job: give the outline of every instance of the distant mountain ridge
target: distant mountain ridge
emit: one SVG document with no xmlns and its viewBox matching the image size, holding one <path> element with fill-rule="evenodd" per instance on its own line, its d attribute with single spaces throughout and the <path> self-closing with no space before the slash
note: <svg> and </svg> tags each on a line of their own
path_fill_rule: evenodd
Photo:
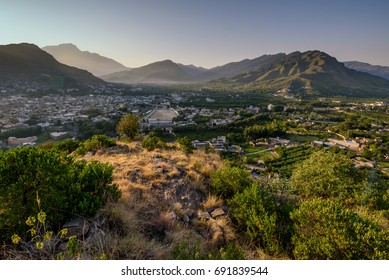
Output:
<svg viewBox="0 0 389 280">
<path fill-rule="evenodd" d="M 0 48 L 0 87 L 5 88 L 21 89 L 25 88 L 40 89 L 54 89 L 79 88 L 85 88 L 91 86 L 97 86 L 106 84 L 103 80 L 97 78 L 87 71 L 59 63 L 55 58 L 35 45 L 26 43 L 19 44 L 1 45 Z"/>
<path fill-rule="evenodd" d="M 221 66 L 216 67 L 209 69 L 192 65 L 185 65 L 174 62 L 170 60 L 166 60 L 153 63 L 141 67 L 109 74 L 101 77 L 105 80 L 111 82 L 130 83 L 162 83 L 166 84 L 203 82 L 236 75 L 244 72 L 248 72 L 256 69 L 264 64 L 274 63 L 287 55 L 281 53 L 274 55 L 266 55 L 253 59 L 246 59 L 239 62 L 234 62 Z"/>
<path fill-rule="evenodd" d="M 175 63 L 170 60 L 165 60 L 146 65 L 141 67 L 114 73 L 108 75 L 102 76 L 103 79 L 110 82 L 125 83 L 131 84 L 132 83 L 140 83 L 163 84 L 169 84 L 184 83 L 193 82 L 193 77 L 204 71 L 202 68 L 196 67 L 192 65 L 191 66 L 187 66 L 180 64 Z"/>
<path fill-rule="evenodd" d="M 81 51 L 76 45 L 68 43 L 69 44 L 62 44 L 55 46 L 48 46 L 41 48 L 50 54 L 57 60 L 62 63 L 81 69 L 87 70 L 96 76 L 101 76 L 115 72 L 123 71 L 129 69 L 113 59 L 102 56 L 96 53 L 92 53 L 88 51 Z"/>
<path fill-rule="evenodd" d="M 344 62 L 343 62 L 346 67 L 359 71 L 368 73 L 372 75 L 378 76 L 386 79 L 389 80 L 389 66 L 373 65 L 367 63 L 356 61 L 346 61 Z"/>
<path fill-rule="evenodd" d="M 232 88 L 241 88 L 247 90 L 251 90 L 267 88 L 276 89 L 289 89 L 293 92 L 304 93 L 318 93 L 326 95 L 374 96 L 382 96 L 389 97 L 389 81 L 379 77 L 373 76 L 367 73 L 357 71 L 347 68 L 344 64 L 339 62 L 333 57 L 321 51 L 308 51 L 304 52 L 295 52 L 291 53 L 277 61 L 263 65 L 256 70 L 247 73 L 243 73 L 230 78 L 221 79 L 215 82 L 225 84 Z"/>
<path fill-rule="evenodd" d="M 299 94 L 336 95 L 369 97 L 389 97 L 389 80 L 363 72 L 357 71 L 349 68 L 335 58 L 321 51 L 314 50 L 303 52 L 295 52 L 288 54 L 280 53 L 272 55 L 264 55 L 260 57 L 227 64 L 209 69 L 188 65 L 179 64 L 169 60 L 160 61 L 144 66 L 112 73 L 102 76 L 103 79 L 110 82 L 132 84 L 186 84 L 217 89 L 219 88 L 235 90 L 254 91 L 265 89 L 273 91 L 283 90 L 287 92 Z M 33 88 L 58 89 L 76 87 L 85 87 L 97 85 L 105 85 L 104 81 L 97 78 L 87 71 L 59 63 L 53 56 L 31 44 L 24 43 L 0 46 L 0 88 L 16 87 L 25 88 L 32 84 Z M 62 47 L 78 49 L 72 45 Z"/>
</svg>

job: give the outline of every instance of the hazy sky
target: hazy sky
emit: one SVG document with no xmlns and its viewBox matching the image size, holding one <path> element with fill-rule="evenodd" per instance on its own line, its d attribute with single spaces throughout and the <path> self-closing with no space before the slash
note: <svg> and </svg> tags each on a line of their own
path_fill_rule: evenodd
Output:
<svg viewBox="0 0 389 280">
<path fill-rule="evenodd" d="M 27 42 L 36 44 L 41 47 L 63 43 L 74 43 L 82 50 L 95 52 L 114 59 L 131 68 L 166 59 L 171 59 L 176 62 L 206 67 L 212 67 L 234 61 L 282 52 L 289 53 L 297 50 L 301 51 L 317 49 L 324 51 L 341 61 L 355 60 L 382 65 L 389 65 L 389 0 L 267 0 L 110 0 L 0 0 L 0 44 Z"/>
</svg>

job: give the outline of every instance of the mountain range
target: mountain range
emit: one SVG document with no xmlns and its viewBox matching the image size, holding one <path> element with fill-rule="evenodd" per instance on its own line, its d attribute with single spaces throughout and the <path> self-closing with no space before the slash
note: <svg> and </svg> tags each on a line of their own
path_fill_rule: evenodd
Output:
<svg viewBox="0 0 389 280">
<path fill-rule="evenodd" d="M 101 76 L 115 72 L 117 72 L 128 69 L 128 68 L 118 62 L 114 60 L 100 55 L 96 53 L 92 53 L 88 51 L 81 51 L 78 47 L 73 44 L 62 44 L 55 46 L 47 46 L 42 48 L 43 50 L 52 55 L 55 59 L 64 64 L 70 65 L 78 68 L 86 70 L 90 72 L 96 76 Z"/>
<path fill-rule="evenodd" d="M 84 88 L 91 86 L 105 85 L 105 82 L 86 71 L 60 63 L 52 56 L 35 45 L 26 43 L 20 44 L 12 44 L 0 46 L 0 87 L 5 88 L 22 89 L 31 88 L 48 90 L 49 89 Z"/>
<path fill-rule="evenodd" d="M 139 83 L 171 84 L 184 83 L 205 83 L 206 87 L 216 88 L 220 87 L 239 90 L 252 91 L 263 89 L 279 90 L 288 89 L 293 93 L 309 94 L 316 93 L 326 95 L 371 96 L 389 96 L 389 80 L 365 72 L 357 71 L 347 67 L 335 58 L 321 51 L 314 50 L 303 52 L 294 52 L 289 54 L 281 53 L 270 55 L 266 55 L 253 59 L 247 59 L 208 69 L 198 68 L 192 72 L 188 71 L 188 66 L 177 64 L 169 60 L 157 62 L 141 67 L 110 74 L 101 77 L 106 81 L 132 84 Z"/>
<path fill-rule="evenodd" d="M 191 65 L 178 64 L 170 60 L 159 61 L 145 66 L 129 69 L 114 60 L 79 50 L 76 46 L 69 44 L 47 47 L 43 50 L 32 44 L 23 43 L 0 46 L 0 87 L 28 84 L 40 84 L 39 88 L 51 89 L 55 88 L 84 87 L 92 85 L 105 85 L 104 81 L 129 84 L 191 84 L 195 87 L 204 87 L 218 89 L 222 88 L 233 90 L 256 91 L 263 89 L 269 89 L 273 91 L 288 89 L 292 93 L 330 95 L 365 96 L 374 96 L 389 97 L 389 80 L 366 73 L 376 71 L 377 67 L 354 62 L 341 63 L 335 58 L 323 52 L 317 50 L 302 52 L 294 52 L 289 54 L 281 53 L 270 55 L 264 55 L 257 58 L 239 61 L 208 69 Z M 69 62 L 76 62 L 80 56 L 84 57 L 79 64 L 81 68 L 92 66 L 94 73 L 103 73 L 113 69 L 121 69 L 119 71 L 101 76 L 103 80 L 97 78 L 87 71 L 66 65 L 57 61 L 65 52 Z M 359 67 L 363 72 L 351 69 L 348 67 Z M 45 51 L 52 51 L 52 55 Z M 98 70 L 100 64 L 102 69 Z M 384 69 L 380 68 L 382 74 Z"/>
<path fill-rule="evenodd" d="M 308 51 L 306 52 L 293 52 L 278 60 L 263 64 L 255 70 L 237 75 L 231 78 L 225 78 L 218 81 L 224 85 L 228 85 L 232 88 L 239 88 L 249 90 L 253 90 L 266 88 L 277 89 L 282 89 L 289 88 L 292 92 L 309 93 L 318 93 L 328 95 L 373 96 L 389 96 L 389 81 L 380 77 L 375 76 L 348 68 L 342 63 L 338 61 L 333 57 L 321 51 Z"/>
</svg>

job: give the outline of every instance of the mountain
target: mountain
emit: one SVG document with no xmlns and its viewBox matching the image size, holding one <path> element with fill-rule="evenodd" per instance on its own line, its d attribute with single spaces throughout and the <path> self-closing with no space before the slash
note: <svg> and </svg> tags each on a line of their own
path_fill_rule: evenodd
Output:
<svg viewBox="0 0 389 280">
<path fill-rule="evenodd" d="M 97 78 L 87 71 L 79 69 L 59 63 L 53 56 L 42 50 L 38 46 L 31 44 L 24 43 L 20 44 L 0 45 L 0 87 L 2 88 L 18 90 L 35 89 L 43 90 L 52 89 L 81 88 L 85 88 L 89 86 L 95 86 L 104 85 L 105 82 Z"/>
<path fill-rule="evenodd" d="M 286 57 L 286 54 L 282 53 L 271 55 L 264 55 L 254 59 L 247 59 L 237 62 L 233 62 L 220 66 L 214 67 L 207 71 L 200 74 L 197 78 L 204 81 L 209 80 L 213 80 L 222 78 L 231 77 L 240 74 L 253 71 L 257 69 L 266 65 L 270 65 L 278 62 L 282 59 Z"/>
<path fill-rule="evenodd" d="M 92 53 L 87 51 L 82 51 L 72 44 L 61 44 L 56 46 L 48 46 L 41 48 L 45 51 L 52 55 L 55 59 L 64 64 L 76 67 L 77 68 L 86 70 L 90 72 L 96 76 L 102 76 L 110 73 L 117 72 L 128 69 L 128 68 L 118 62 L 114 60 L 100 55 L 96 53 Z"/>
<path fill-rule="evenodd" d="M 253 59 L 246 59 L 239 62 L 235 62 L 209 69 L 192 65 L 177 64 L 169 60 L 162 61 L 150 64 L 142 67 L 110 74 L 101 77 L 109 82 L 132 83 L 179 83 L 200 82 L 213 80 L 221 78 L 229 77 L 254 70 L 262 66 L 274 63 L 286 56 L 286 54 L 279 53 L 281 54 L 270 55 L 266 55 Z"/>
<path fill-rule="evenodd" d="M 191 64 L 192 65 L 185 65 L 178 63 L 177 65 L 188 74 L 195 77 L 196 76 L 197 76 L 208 71 L 208 69 L 202 67 L 198 67 Z"/>
<path fill-rule="evenodd" d="M 389 67 L 387 66 L 373 65 L 367 63 L 355 61 L 345 61 L 347 62 L 343 62 L 346 67 L 359 71 L 368 73 L 372 75 L 378 76 L 386 79 L 389 80 Z"/>
<path fill-rule="evenodd" d="M 193 81 L 193 76 L 197 73 L 202 71 L 198 68 L 193 66 L 186 66 L 177 64 L 170 60 L 166 60 L 157 62 L 144 66 L 114 73 L 102 76 L 103 79 L 110 82 L 125 83 L 129 84 L 140 83 L 167 84 L 184 83 Z"/>
<path fill-rule="evenodd" d="M 318 93 L 326 95 L 374 96 L 389 96 L 389 81 L 372 75 L 347 68 L 344 64 L 339 62 L 333 57 L 321 51 L 308 51 L 306 52 L 294 52 L 277 61 L 264 65 L 253 71 L 237 75 L 230 78 L 224 78 L 217 80 L 214 84 L 223 84 L 232 88 L 241 88 L 247 90 L 253 90 L 266 88 L 277 89 L 289 89 L 293 92 L 306 93 Z"/>
</svg>

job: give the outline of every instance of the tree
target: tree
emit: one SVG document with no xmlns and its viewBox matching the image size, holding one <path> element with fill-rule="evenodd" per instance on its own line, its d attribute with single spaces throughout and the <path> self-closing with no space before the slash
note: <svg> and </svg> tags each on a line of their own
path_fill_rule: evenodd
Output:
<svg viewBox="0 0 389 280">
<path fill-rule="evenodd" d="M 349 209 L 345 208 L 342 203 L 327 199 L 315 198 L 317 199 L 303 201 L 298 209 L 293 211 L 290 216 L 294 223 L 294 236 L 292 237 L 293 251 L 295 258 L 300 259 L 389 259 L 389 233 L 371 221 L 362 218 Z"/>
<path fill-rule="evenodd" d="M 329 151 L 321 150 L 310 155 L 310 157 L 296 166 L 291 177 L 291 184 L 293 188 L 305 197 L 339 197 L 344 198 L 357 194 L 362 187 L 364 182 L 363 175 L 354 165 L 350 159 L 346 155 L 338 154 Z"/>
<path fill-rule="evenodd" d="M 116 128 L 117 132 L 122 135 L 125 135 L 131 139 L 133 139 L 136 135 L 140 126 L 139 123 L 139 117 L 135 115 L 131 114 L 125 114 L 119 121 Z"/>
</svg>

